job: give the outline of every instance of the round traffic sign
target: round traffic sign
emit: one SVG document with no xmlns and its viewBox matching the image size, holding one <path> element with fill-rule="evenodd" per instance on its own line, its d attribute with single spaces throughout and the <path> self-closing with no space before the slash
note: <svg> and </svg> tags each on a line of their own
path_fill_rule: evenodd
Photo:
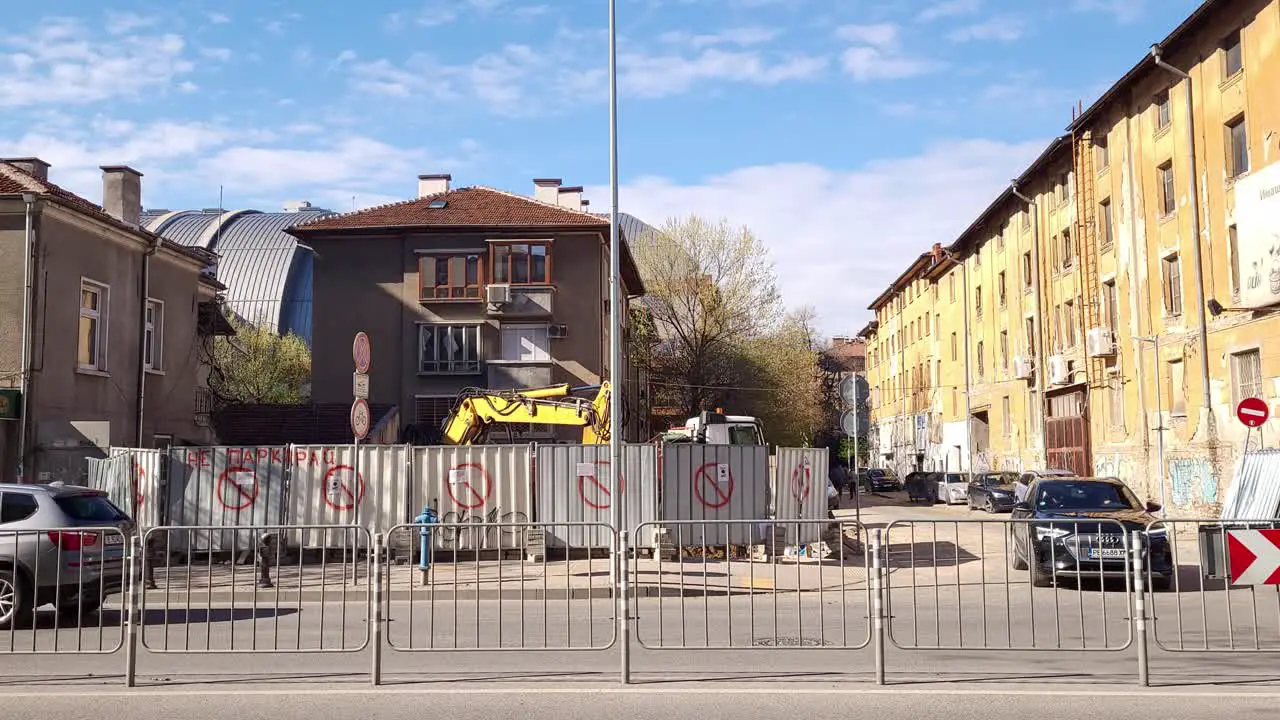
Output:
<svg viewBox="0 0 1280 720">
<path fill-rule="evenodd" d="M 356 334 L 353 341 L 353 359 L 357 373 L 364 374 L 368 372 L 371 364 L 371 347 L 369 339 L 366 333 L 362 331 Z"/>
<path fill-rule="evenodd" d="M 843 413 L 840 422 L 842 431 L 848 436 L 852 437 L 857 435 L 859 424 L 856 410 L 848 410 Z"/>
<path fill-rule="evenodd" d="M 351 410 L 350 417 L 351 430 L 356 438 L 362 440 L 367 436 L 370 429 L 371 419 L 371 414 L 369 406 L 366 400 L 362 399 L 356 399 L 353 403 Z"/>
<path fill-rule="evenodd" d="M 849 405 L 855 405 L 857 402 L 857 377 L 852 375 L 845 378 L 840 384 L 840 395 L 843 401 Z"/>
<path fill-rule="evenodd" d="M 1265 423 L 1269 418 L 1270 410 L 1266 402 L 1262 398 L 1252 397 L 1241 400 L 1237 407 L 1237 416 L 1241 423 L 1250 428 L 1256 428 Z"/>
</svg>

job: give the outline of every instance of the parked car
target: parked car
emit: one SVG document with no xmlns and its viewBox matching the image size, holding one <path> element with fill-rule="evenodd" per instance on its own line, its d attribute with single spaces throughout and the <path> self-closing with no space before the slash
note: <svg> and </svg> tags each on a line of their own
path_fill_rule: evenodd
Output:
<svg viewBox="0 0 1280 720">
<path fill-rule="evenodd" d="M 101 491 L 55 483 L 46 485 L 0 484 L 0 628 L 29 622 L 35 610 L 47 604 L 54 604 L 60 614 L 81 617 L 97 612 L 106 598 L 124 589 L 126 540 L 135 528 L 132 519 L 109 500 Z"/>
<path fill-rule="evenodd" d="M 881 469 L 873 468 L 867 470 L 866 483 L 864 486 L 868 492 L 890 492 L 900 490 L 901 486 L 899 479 L 893 471 L 889 469 Z"/>
<path fill-rule="evenodd" d="M 967 490 L 967 476 L 961 473 L 945 472 L 937 474 L 936 481 L 934 485 L 934 496 L 937 502 L 949 505 L 966 502 L 968 497 Z"/>
<path fill-rule="evenodd" d="M 1004 512 L 1011 511 L 1015 503 L 1015 484 L 1019 477 L 1017 472 L 989 472 L 976 475 L 968 490 L 968 504 L 970 510 L 981 509 L 989 513 Z"/>
<path fill-rule="evenodd" d="M 1070 471 L 1062 469 L 1047 469 L 1041 470 L 1023 471 L 1015 482 L 1014 489 L 1014 496 L 1015 502 L 1019 502 L 1023 500 L 1027 490 L 1034 481 L 1039 478 L 1068 477 L 1076 477 L 1076 474 Z"/>
<path fill-rule="evenodd" d="M 1030 484 L 1026 501 L 1014 505 L 1012 518 L 1033 521 L 1012 524 L 1014 570 L 1030 570 L 1032 585 L 1048 588 L 1061 576 L 1099 578 L 1126 577 L 1130 570 L 1127 539 L 1135 531 L 1144 531 L 1146 539 L 1144 564 L 1150 571 L 1153 590 L 1167 590 L 1174 572 L 1170 545 L 1164 529 L 1145 532 L 1161 506 L 1149 502 L 1144 505 L 1124 483 L 1114 478 L 1042 477 Z"/>
<path fill-rule="evenodd" d="M 936 484 L 939 473 L 933 472 L 917 471 L 907 475 L 904 481 L 904 486 L 907 492 L 909 501 L 913 503 L 918 501 L 932 503 L 936 501 Z"/>
</svg>

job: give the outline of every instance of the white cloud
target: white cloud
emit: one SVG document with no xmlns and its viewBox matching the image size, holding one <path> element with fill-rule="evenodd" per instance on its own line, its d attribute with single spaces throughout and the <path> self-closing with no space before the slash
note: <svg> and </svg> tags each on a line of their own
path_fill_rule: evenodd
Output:
<svg viewBox="0 0 1280 720">
<path fill-rule="evenodd" d="M 1118 22 L 1123 24 L 1135 22 L 1144 15 L 1146 7 L 1145 0 L 1072 0 L 1071 9 L 1078 12 L 1098 12 L 1112 15 Z"/>
<path fill-rule="evenodd" d="M 932 4 L 919 12 L 916 18 L 917 22 L 931 22 L 942 19 L 967 15 L 975 13 L 981 8 L 981 0 L 942 0 Z"/>
<path fill-rule="evenodd" d="M 70 19 L 46 19 L 29 32 L 0 38 L 0 107 L 90 104 L 110 99 L 140 97 L 145 93 L 172 86 L 195 67 L 187 57 L 185 40 L 177 34 L 122 34 L 107 38 L 97 36 L 81 21 Z"/>
<path fill-rule="evenodd" d="M 828 67 L 829 61 L 823 56 L 799 55 L 771 60 L 755 52 L 732 51 L 710 48 L 690 56 L 676 55 L 647 55 L 639 53 L 619 54 L 619 93 L 634 97 L 656 98 L 685 93 L 701 82 L 734 82 L 768 86 L 794 80 L 802 80 L 816 76 Z"/>
<path fill-rule="evenodd" d="M 931 73 L 939 68 L 940 64 L 934 61 L 905 54 L 900 47 L 900 28 L 892 22 L 866 25 L 845 25 L 836 30 L 836 38 L 855 44 L 841 53 L 841 65 L 844 71 L 857 82 L 903 79 Z"/>
<path fill-rule="evenodd" d="M 997 16 L 984 21 L 960 27 L 949 33 L 948 38 L 955 42 L 986 41 L 994 41 L 1011 42 L 1019 39 L 1025 34 L 1025 24 L 1021 19 L 1010 16 Z"/>
<path fill-rule="evenodd" d="M 767 43 L 775 39 L 782 33 L 778 29 L 746 26 L 726 29 L 717 33 L 695 34 L 684 31 L 669 31 L 659 36 L 659 40 L 665 43 L 688 46 L 698 49 L 719 45 L 753 46 Z"/>
<path fill-rule="evenodd" d="M 105 28 L 109 34 L 116 35 L 128 34 L 141 29 L 152 27 L 159 23 L 159 18 L 139 15 L 134 13 L 124 13 L 108 11 Z"/>
<path fill-rule="evenodd" d="M 550 8 L 545 5 L 524 5 L 512 8 L 509 0 L 431 0 L 423 5 L 420 10 L 408 14 L 401 12 L 391 13 L 385 17 L 384 24 L 390 30 L 394 31 L 402 29 L 410 23 L 422 27 L 436 27 L 451 24 L 468 15 L 487 17 L 500 9 L 509 10 L 511 14 L 526 17 L 536 16 L 548 12 Z"/>
<path fill-rule="evenodd" d="M 210 47 L 200 49 L 201 56 L 207 59 L 223 62 L 229 61 L 232 56 L 232 50 L 228 48 L 218 47 Z"/>
<path fill-rule="evenodd" d="M 809 164 L 784 164 L 743 168 L 684 186 L 656 176 L 630 180 L 620 188 L 621 209 L 657 226 L 667 218 L 691 213 L 747 225 L 771 248 L 785 299 L 790 306 L 814 305 L 819 311 L 824 329 L 831 333 L 857 331 L 870 316 L 865 307 L 919 254 L 936 242 L 950 243 L 1043 148 L 1043 142 L 1006 143 L 986 140 L 939 141 L 915 156 L 872 161 L 852 171 L 838 171 Z M 592 187 L 586 192 L 594 205 L 607 205 L 608 188 Z"/>
<path fill-rule="evenodd" d="M 211 24 L 226 24 L 231 22 L 231 17 L 225 14 L 216 12 L 212 12 L 205 15 Z"/>
</svg>

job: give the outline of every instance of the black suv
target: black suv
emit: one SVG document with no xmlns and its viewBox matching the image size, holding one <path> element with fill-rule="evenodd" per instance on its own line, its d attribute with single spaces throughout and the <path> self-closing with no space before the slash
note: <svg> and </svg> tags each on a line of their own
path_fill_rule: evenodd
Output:
<svg viewBox="0 0 1280 720">
<path fill-rule="evenodd" d="M 1092 578 L 1127 577 L 1132 561 L 1126 551 L 1133 531 L 1144 531 L 1144 562 L 1155 590 L 1168 589 L 1174 570 L 1169 542 L 1164 529 L 1145 530 L 1161 507 L 1153 502 L 1143 505 L 1128 487 L 1115 478 L 1039 478 L 1027 490 L 1027 501 L 1014 505 L 1012 519 L 1033 521 L 1013 524 L 1013 566 L 1017 571 L 1030 569 L 1032 584 L 1038 587 L 1050 587 L 1058 577 Z"/>
<path fill-rule="evenodd" d="M 867 470 L 865 485 L 866 490 L 870 492 L 890 492 L 900 490 L 901 486 L 897 477 L 892 470 L 871 468 Z"/>
</svg>

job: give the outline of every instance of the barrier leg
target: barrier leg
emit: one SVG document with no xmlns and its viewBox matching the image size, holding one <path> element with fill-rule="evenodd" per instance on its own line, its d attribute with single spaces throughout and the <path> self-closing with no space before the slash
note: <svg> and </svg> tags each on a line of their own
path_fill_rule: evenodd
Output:
<svg viewBox="0 0 1280 720">
<path fill-rule="evenodd" d="M 882 544 L 881 531 L 877 529 L 872 532 L 869 549 L 871 573 L 873 635 L 875 671 L 875 684 L 885 686 L 885 659 L 886 629 L 885 625 L 886 613 L 884 593 L 884 569 L 882 563 Z"/>
<path fill-rule="evenodd" d="M 1133 592 L 1133 619 L 1134 637 L 1137 647 L 1139 684 L 1144 687 L 1150 687 L 1149 666 L 1149 654 L 1146 599 L 1146 587 L 1142 557 L 1144 534 L 1140 531 L 1133 531 L 1131 541 Z"/>
<path fill-rule="evenodd" d="M 139 563 L 145 551 L 141 537 L 133 536 L 129 538 L 127 564 L 127 577 L 126 582 L 124 627 L 125 637 L 125 681 L 128 688 L 136 687 L 136 678 L 138 627 L 141 616 L 139 609 L 140 600 L 139 595 L 140 576 Z"/>
<path fill-rule="evenodd" d="M 615 533 L 615 544 L 617 555 L 617 581 L 615 589 L 615 612 L 618 619 L 618 640 L 620 647 L 620 682 L 625 685 L 631 683 L 631 671 L 630 610 L 627 590 L 629 566 L 628 558 L 629 548 L 628 531 L 620 530 Z"/>
<path fill-rule="evenodd" d="M 383 615 L 384 566 L 382 549 L 384 545 L 384 536 L 380 533 L 375 533 L 372 537 L 372 607 L 371 670 L 371 684 L 378 687 L 382 681 L 382 663 Z"/>
</svg>

